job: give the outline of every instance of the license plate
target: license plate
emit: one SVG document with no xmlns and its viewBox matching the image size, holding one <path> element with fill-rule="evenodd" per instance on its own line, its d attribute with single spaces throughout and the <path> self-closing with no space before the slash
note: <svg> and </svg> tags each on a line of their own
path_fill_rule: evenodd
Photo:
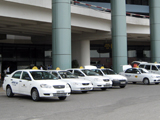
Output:
<svg viewBox="0 0 160 120">
<path fill-rule="evenodd" d="M 121 82 L 121 84 L 125 84 L 127 82 Z"/>
<path fill-rule="evenodd" d="M 64 93 L 64 91 L 57 91 L 57 93 Z"/>
</svg>

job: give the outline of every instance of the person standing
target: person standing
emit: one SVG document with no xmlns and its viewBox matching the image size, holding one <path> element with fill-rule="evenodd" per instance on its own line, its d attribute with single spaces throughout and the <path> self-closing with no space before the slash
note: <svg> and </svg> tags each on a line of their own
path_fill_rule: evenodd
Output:
<svg viewBox="0 0 160 120">
<path fill-rule="evenodd" d="M 9 65 L 6 71 L 6 74 L 10 74 L 10 67 Z"/>
<path fill-rule="evenodd" d="M 43 70 L 42 64 L 40 67 L 40 70 Z"/>
</svg>

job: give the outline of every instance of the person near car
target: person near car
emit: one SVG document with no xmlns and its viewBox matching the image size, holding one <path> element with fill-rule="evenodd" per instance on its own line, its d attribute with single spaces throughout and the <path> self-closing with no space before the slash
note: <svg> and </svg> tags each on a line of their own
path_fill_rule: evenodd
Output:
<svg viewBox="0 0 160 120">
<path fill-rule="evenodd" d="M 10 66 L 8 66 L 6 70 L 6 73 L 9 74 L 10 74 Z"/>
</svg>

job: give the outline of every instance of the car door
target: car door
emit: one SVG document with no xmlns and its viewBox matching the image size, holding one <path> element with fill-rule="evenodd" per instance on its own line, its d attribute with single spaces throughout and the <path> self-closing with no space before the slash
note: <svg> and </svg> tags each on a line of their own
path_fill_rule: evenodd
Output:
<svg viewBox="0 0 160 120">
<path fill-rule="evenodd" d="M 12 91 L 15 93 L 19 93 L 19 85 L 20 81 L 19 83 L 20 79 L 20 78 L 22 71 L 18 71 L 14 73 L 11 78 L 11 83 Z"/>
<path fill-rule="evenodd" d="M 21 94 L 31 95 L 30 94 L 31 87 L 32 81 L 30 75 L 29 76 L 28 72 L 23 71 L 21 78 L 19 82 L 19 89 Z"/>
<path fill-rule="evenodd" d="M 133 68 L 132 70 L 131 81 L 135 82 L 139 82 L 143 80 L 140 79 L 142 79 L 141 72 L 137 69 Z"/>
<path fill-rule="evenodd" d="M 145 68 L 146 69 L 150 72 L 151 72 L 151 65 L 146 65 Z"/>
<path fill-rule="evenodd" d="M 151 69 L 150 72 L 153 73 L 159 74 L 158 68 L 154 65 L 151 65 Z"/>
</svg>

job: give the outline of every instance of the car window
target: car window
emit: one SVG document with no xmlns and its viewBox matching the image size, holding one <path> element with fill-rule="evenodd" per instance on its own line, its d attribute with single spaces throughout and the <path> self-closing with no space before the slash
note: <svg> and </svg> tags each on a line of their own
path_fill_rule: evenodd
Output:
<svg viewBox="0 0 160 120">
<path fill-rule="evenodd" d="M 27 72 L 23 72 L 22 77 L 22 79 L 27 80 L 31 80 L 31 79 L 28 73 Z"/>
<path fill-rule="evenodd" d="M 56 79 L 57 80 L 56 76 L 55 76 L 52 74 L 48 72 L 44 71 L 30 71 L 31 74 L 34 80 L 46 80 L 44 79 L 51 80 L 55 80 Z"/>
<path fill-rule="evenodd" d="M 150 70 L 150 65 L 146 65 L 145 68 L 145 69 Z"/>
<path fill-rule="evenodd" d="M 12 77 L 12 78 L 16 78 L 20 79 L 20 78 L 22 71 L 17 71 L 19 72 L 14 73 Z"/>
<path fill-rule="evenodd" d="M 145 65 L 144 64 L 140 64 L 139 66 L 140 68 L 144 68 Z"/>
<path fill-rule="evenodd" d="M 132 68 L 128 69 L 124 72 L 127 73 L 132 73 Z"/>
<path fill-rule="evenodd" d="M 107 69 L 102 69 L 102 70 L 105 75 L 110 74 L 116 74 L 113 70 Z"/>
<path fill-rule="evenodd" d="M 99 74 L 91 70 L 87 69 L 83 69 L 82 71 L 85 75 L 90 76 L 99 76 Z"/>
<path fill-rule="evenodd" d="M 135 74 L 137 74 L 139 71 L 136 69 L 132 69 L 132 73 Z"/>
<path fill-rule="evenodd" d="M 68 71 L 60 71 L 58 72 L 62 78 L 77 78 L 79 77 L 75 75 Z"/>
<path fill-rule="evenodd" d="M 76 70 L 74 72 L 75 75 L 80 76 L 84 76 L 80 71 Z"/>
<path fill-rule="evenodd" d="M 74 71 L 72 70 L 66 70 L 72 73 Z"/>
<path fill-rule="evenodd" d="M 152 70 L 154 70 L 158 71 L 158 70 L 155 65 L 152 65 Z"/>
<path fill-rule="evenodd" d="M 58 78 L 59 77 L 58 74 L 59 73 L 53 72 L 51 73 Z"/>
<path fill-rule="evenodd" d="M 147 73 L 149 72 L 145 69 L 140 69 L 138 70 L 142 73 Z"/>
<path fill-rule="evenodd" d="M 159 70 L 160 70 L 160 65 L 156 65 Z"/>
<path fill-rule="evenodd" d="M 97 69 L 92 69 L 92 70 L 100 75 L 103 75 L 101 71 Z"/>
</svg>

